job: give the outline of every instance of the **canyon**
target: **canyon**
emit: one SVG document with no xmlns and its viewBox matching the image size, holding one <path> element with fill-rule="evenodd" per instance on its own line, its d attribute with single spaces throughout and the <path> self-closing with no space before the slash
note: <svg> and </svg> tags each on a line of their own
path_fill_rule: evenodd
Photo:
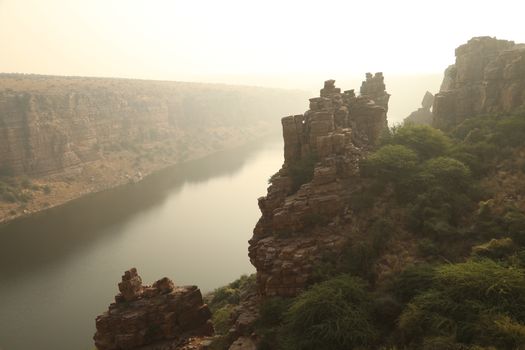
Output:
<svg viewBox="0 0 525 350">
<path fill-rule="evenodd" d="M 260 305 L 266 300 L 277 297 L 286 298 L 296 297 L 319 281 L 319 268 L 334 263 L 349 251 L 358 255 L 382 238 L 373 233 L 388 230 L 393 232 L 370 267 L 372 274 L 367 277 L 372 285 L 380 285 L 412 264 L 423 262 L 425 258 L 419 255 L 417 239 L 404 227 L 390 227 L 378 218 L 388 218 L 402 222 L 403 210 L 391 207 L 392 189 L 386 189 L 386 194 L 375 197 L 368 207 L 364 206 L 361 194 L 371 184 L 362 178 L 362 162 L 376 148 L 387 127 L 388 98 L 383 73 L 367 74 L 358 96 L 353 89 L 342 92 L 333 79 L 325 81 L 319 97 L 311 98 L 309 108 L 304 114 L 287 116 L 281 120 L 284 143 L 284 163 L 279 171 L 270 178 L 267 195 L 258 199 L 261 216 L 254 229 L 248 248 L 250 261 L 257 270 L 255 288 L 245 293 L 230 316 L 231 329 L 225 335 L 212 337 L 205 345 L 196 345 L 195 349 L 237 349 L 254 350 L 261 339 L 256 330 Z M 407 119 L 407 123 L 431 124 L 444 129 L 457 125 L 467 118 L 489 113 L 513 113 L 524 107 L 525 65 L 523 46 L 489 37 L 474 38 L 456 50 L 456 64 L 447 69 L 441 89 L 435 96 L 428 92 L 424 96 L 421 108 Z M 497 195 L 494 200 L 504 206 L 506 195 Z M 517 183 L 501 190 L 508 194 Z M 516 200 L 517 205 L 522 205 L 524 201 Z"/>
<path fill-rule="evenodd" d="M 303 104 L 305 93 L 298 91 L 208 84 L 100 78 L 63 77 L 13 74 L 0 74 L 0 176 L 5 180 L 0 192 L 0 222 L 61 204 L 84 195 L 128 183 L 139 181 L 145 176 L 168 166 L 207 155 L 220 150 L 236 147 L 276 131 L 275 124 L 276 116 L 292 111 Z M 18 185 L 25 180 L 26 186 Z"/>
</svg>

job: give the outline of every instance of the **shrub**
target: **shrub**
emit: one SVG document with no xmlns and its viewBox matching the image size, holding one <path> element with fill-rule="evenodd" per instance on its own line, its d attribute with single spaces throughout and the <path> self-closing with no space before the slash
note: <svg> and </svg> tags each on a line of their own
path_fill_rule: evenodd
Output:
<svg viewBox="0 0 525 350">
<path fill-rule="evenodd" d="M 403 178 L 408 176 L 415 171 L 418 159 L 416 153 L 407 147 L 400 145 L 388 145 L 382 147 L 361 162 L 362 172 L 365 176 L 371 176 L 382 180 L 395 182 Z"/>
<path fill-rule="evenodd" d="M 515 251 L 514 241 L 510 238 L 506 237 L 507 238 L 496 239 L 492 239 L 488 242 L 483 244 L 477 245 L 472 248 L 472 254 L 479 257 L 484 257 L 494 259 L 501 259 L 509 255 Z"/>
<path fill-rule="evenodd" d="M 517 210 L 509 210 L 505 215 L 503 219 L 508 229 L 509 233 L 516 243 L 521 245 L 525 245 L 525 214 Z"/>
<path fill-rule="evenodd" d="M 458 160 L 446 157 L 439 157 L 428 160 L 423 166 L 421 179 L 423 179 L 425 187 L 429 188 L 437 186 L 447 189 L 463 191 L 468 188 L 471 182 L 471 173 L 467 166 Z"/>
<path fill-rule="evenodd" d="M 231 315 L 233 310 L 235 306 L 231 304 L 228 304 L 214 311 L 212 317 L 213 324 L 216 334 L 226 334 L 231 327 L 232 323 L 231 320 Z"/>
<path fill-rule="evenodd" d="M 432 288 L 435 274 L 435 267 L 428 264 L 420 264 L 418 265 L 413 265 L 408 267 L 404 270 L 393 280 L 391 288 L 392 291 L 397 298 L 403 302 L 407 302 L 417 295 Z"/>
<path fill-rule="evenodd" d="M 525 324 L 518 322 L 510 317 L 505 315 L 498 315 L 491 319 L 488 323 L 487 329 L 490 337 L 497 339 L 497 343 L 502 345 L 508 349 L 520 349 L 525 343 Z"/>
<path fill-rule="evenodd" d="M 212 297 L 208 304 L 212 312 L 220 309 L 229 304 L 236 305 L 240 302 L 241 294 L 249 290 L 254 288 L 255 284 L 255 274 L 249 276 L 245 275 L 242 276 L 238 279 L 226 286 L 218 288 L 212 293 Z"/>
<path fill-rule="evenodd" d="M 514 116 L 507 117 L 498 121 L 492 139 L 495 143 L 506 146 L 515 147 L 521 146 L 525 144 L 525 138 L 522 136 L 525 135 L 525 116 L 516 115 Z"/>
<path fill-rule="evenodd" d="M 521 323 L 525 317 L 525 271 L 519 268 L 509 268 L 490 260 L 468 261 L 464 263 L 443 265 L 435 269 L 435 273 L 430 288 L 415 296 L 407 306 L 399 318 L 399 326 L 407 344 L 415 344 L 427 341 L 434 337 L 442 337 L 449 338 L 452 343 L 475 344 L 500 348 L 515 348 L 509 345 L 516 339 L 520 339 L 523 327 Z"/>
<path fill-rule="evenodd" d="M 413 150 L 423 159 L 427 159 L 445 154 L 451 145 L 451 141 L 442 131 L 426 125 L 417 125 L 409 124 L 398 128 L 393 135 L 391 142 L 394 144 L 406 146 Z"/>
<path fill-rule="evenodd" d="M 285 315 L 285 330 L 288 338 L 287 342 L 290 349 L 302 350 L 325 349 L 337 350 L 350 349 L 360 346 L 370 346 L 376 338 L 376 331 L 371 322 L 369 302 L 365 288 L 365 284 L 359 279 L 347 275 L 343 275 L 313 286 L 309 290 L 298 296 Z"/>
<path fill-rule="evenodd" d="M 259 311 L 260 315 L 258 321 L 258 325 L 263 327 L 267 327 L 280 325 L 283 320 L 285 312 L 287 311 L 292 302 L 292 299 L 290 299 L 279 297 L 275 297 L 265 300 L 261 305 Z"/>
<path fill-rule="evenodd" d="M 481 261 L 470 261 L 463 263 L 446 265 L 439 267 L 436 271 L 436 281 L 438 286 L 442 290 L 451 298 L 458 301 L 473 300 L 480 302 L 495 309 L 510 313 L 519 319 L 525 318 L 525 270 L 505 267 L 490 260 L 483 260 Z"/>
<path fill-rule="evenodd" d="M 466 214 L 471 212 L 474 204 L 465 194 L 435 186 L 437 187 L 430 187 L 427 191 L 420 194 L 408 205 L 409 213 L 409 226 L 417 233 L 429 236 L 436 239 L 451 237 L 455 236 L 459 229 L 458 227 L 461 217 Z"/>
</svg>

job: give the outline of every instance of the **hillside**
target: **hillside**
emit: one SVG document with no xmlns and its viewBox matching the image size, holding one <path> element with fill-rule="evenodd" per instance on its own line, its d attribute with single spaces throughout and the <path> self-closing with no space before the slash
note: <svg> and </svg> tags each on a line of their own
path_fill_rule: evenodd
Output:
<svg viewBox="0 0 525 350">
<path fill-rule="evenodd" d="M 308 112 L 282 118 L 285 164 L 270 178 L 267 195 L 258 199 L 262 215 L 249 242 L 249 257 L 257 272 L 252 276 L 244 276 L 204 297 L 213 319 L 216 336 L 192 348 L 199 349 L 260 350 L 441 349 L 467 350 L 522 349 L 525 342 L 525 154 L 525 50 L 520 45 L 487 37 L 473 39 L 457 50 L 456 65 L 448 69 L 440 92 L 436 94 L 431 126 L 408 124 L 387 128 L 388 94 L 383 73 L 367 74 L 357 95 L 354 90 L 341 91 L 332 80 L 325 81 L 319 97 L 311 98 Z M 123 334 L 137 327 L 147 333 L 147 325 L 133 323 Z M 157 345 L 141 338 L 151 349 Z M 431 106 L 424 102 L 423 108 L 427 113 Z M 500 87 L 488 93 L 489 86 Z"/>
<path fill-rule="evenodd" d="M 408 124 L 386 130 L 385 86 L 382 77 L 374 82 L 369 75 L 356 100 L 350 92 L 342 93 L 328 80 L 319 98 L 310 99 L 310 110 L 303 115 L 282 118 L 286 163 L 271 179 L 267 196 L 259 199 L 262 216 L 255 228 L 249 251 L 250 260 L 257 269 L 256 284 L 248 290 L 237 290 L 244 296 L 236 307 L 214 296 L 210 302 L 217 323 L 224 322 L 224 312 L 233 309 L 234 333 L 227 331 L 223 339 L 237 339 L 229 349 L 521 349 L 525 341 L 525 244 L 525 196 L 523 185 L 525 178 L 525 99 L 525 50 L 511 42 L 482 37 L 473 39 L 458 49 L 456 67 L 448 69 L 443 86 L 437 95 L 433 118 L 436 127 Z M 490 86 L 500 87 L 488 94 Z"/>
<path fill-rule="evenodd" d="M 1 74 L 0 79 L 0 201 L 0 222 L 25 214 L 62 203 L 82 195 L 138 180 L 152 172 L 173 164 L 200 157 L 230 147 L 234 147 L 275 132 L 276 116 L 291 112 L 304 104 L 304 93 L 296 91 L 208 84 L 100 78 L 64 77 L 9 74 Z"/>
</svg>

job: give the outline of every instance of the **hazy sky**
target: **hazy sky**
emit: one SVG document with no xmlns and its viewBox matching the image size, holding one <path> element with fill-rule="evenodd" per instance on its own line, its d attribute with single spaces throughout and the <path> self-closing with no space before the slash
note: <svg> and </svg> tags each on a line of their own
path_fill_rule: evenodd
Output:
<svg viewBox="0 0 525 350">
<path fill-rule="evenodd" d="M 383 71 L 387 74 L 422 73 L 441 73 L 454 59 L 454 48 L 474 36 L 487 35 L 525 43 L 525 28 L 523 24 L 524 2 L 519 0 L 464 1 L 458 0 L 420 1 L 355 1 L 217 0 L 204 1 L 186 0 L 0 0 L 0 71 L 48 74 L 127 77 L 195 81 L 205 81 L 298 87 L 306 75 L 323 77 L 360 76 L 367 71 Z"/>
</svg>

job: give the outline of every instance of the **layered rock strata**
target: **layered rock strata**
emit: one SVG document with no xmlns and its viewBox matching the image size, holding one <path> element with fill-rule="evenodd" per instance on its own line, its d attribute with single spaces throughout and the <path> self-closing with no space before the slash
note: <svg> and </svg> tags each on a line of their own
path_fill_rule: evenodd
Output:
<svg viewBox="0 0 525 350">
<path fill-rule="evenodd" d="M 510 113 L 521 107 L 525 107 L 525 46 L 516 44 L 512 41 L 500 40 L 490 37 L 476 37 L 456 49 L 456 63 L 445 70 L 445 76 L 440 91 L 435 98 L 433 110 L 434 117 L 433 124 L 440 128 L 448 128 L 458 124 L 466 118 L 486 114 L 495 114 Z"/>
<path fill-rule="evenodd" d="M 358 174 L 360 160 L 367 150 L 375 144 L 387 125 L 386 116 L 389 96 L 386 92 L 382 74 L 378 73 L 373 76 L 369 73 L 361 88 L 361 96 L 356 96 L 353 90 L 341 92 L 333 80 L 326 81 L 319 97 L 310 99 L 310 109 L 302 115 L 289 116 L 282 119 L 284 143 L 284 165 L 273 177 L 266 196 L 258 199 L 262 216 L 255 227 L 249 250 L 250 261 L 256 267 L 259 293 L 264 296 L 296 296 L 310 281 L 313 269 L 326 254 L 338 254 L 347 242 L 347 237 L 339 230 L 330 229 L 348 217 L 348 200 L 351 194 L 352 179 Z M 299 172 L 312 172 L 311 180 L 299 185 L 295 174 Z"/>
<path fill-rule="evenodd" d="M 58 205 L 87 194 L 138 181 L 149 174 L 178 163 L 203 157 L 218 151 L 240 146 L 279 131 L 274 117 L 303 107 L 306 96 L 303 92 L 240 86 L 101 78 L 61 77 L 12 74 L 0 74 L 0 182 L 17 183 L 29 176 L 34 185 L 23 197 L 0 194 L 0 223 Z"/>
<path fill-rule="evenodd" d="M 118 285 L 120 292 L 115 298 L 115 303 L 111 304 L 108 310 L 96 318 L 96 333 L 94 337 L 95 343 L 98 350 L 129 350 L 133 349 L 148 350 L 175 350 L 187 345 L 190 336 L 204 337 L 213 335 L 213 327 L 211 323 L 211 313 L 208 306 L 204 304 L 200 290 L 195 286 L 176 286 L 169 278 L 162 278 L 150 286 L 144 285 L 135 268 L 131 268 L 122 276 L 122 280 Z"/>
<path fill-rule="evenodd" d="M 61 77 L 0 74 L 0 171 L 0 175 L 21 175 L 39 176 L 64 172 L 103 157 L 103 151 L 118 147 L 135 147 L 147 144 L 157 144 L 164 140 L 175 140 L 188 148 L 197 130 L 210 144 L 219 143 L 224 129 L 237 129 L 238 133 L 273 117 L 276 112 L 289 110 L 300 101 L 301 93 L 258 88 L 183 83 L 112 79 Z"/>
</svg>

